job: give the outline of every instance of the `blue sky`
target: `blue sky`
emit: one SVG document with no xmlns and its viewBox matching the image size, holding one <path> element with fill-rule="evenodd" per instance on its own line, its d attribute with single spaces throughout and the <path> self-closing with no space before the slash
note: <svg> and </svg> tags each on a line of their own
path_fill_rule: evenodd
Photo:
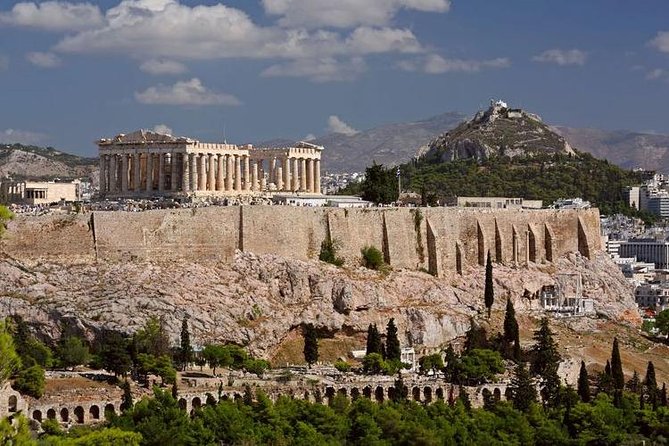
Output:
<svg viewBox="0 0 669 446">
<path fill-rule="evenodd" d="M 540 114 L 549 124 L 669 133 L 669 3 L 665 0 L 624 1 L 536 0 L 259 0 L 198 1 L 184 0 L 25 1 L 3 0 L 0 5 L 0 141 L 49 145 L 78 154 L 94 155 L 94 139 L 140 128 L 158 128 L 207 141 L 221 140 L 224 127 L 228 142 L 241 143 L 279 137 L 300 138 L 334 131 L 351 132 L 387 123 L 421 119 L 451 110 L 471 114 L 495 97 Z"/>
</svg>

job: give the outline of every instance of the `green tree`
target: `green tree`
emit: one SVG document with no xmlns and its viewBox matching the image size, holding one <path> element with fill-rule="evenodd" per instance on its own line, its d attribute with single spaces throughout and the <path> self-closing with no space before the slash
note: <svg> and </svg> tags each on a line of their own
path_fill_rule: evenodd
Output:
<svg viewBox="0 0 669 446">
<path fill-rule="evenodd" d="M 226 347 L 222 345 L 212 344 L 208 344 L 203 348 L 202 354 L 205 359 L 211 368 L 214 375 L 216 374 L 216 368 L 221 367 L 228 367 L 232 365 L 233 359 L 230 352 Z"/>
<path fill-rule="evenodd" d="M 514 369 L 514 374 L 509 387 L 513 407 L 523 412 L 528 412 L 532 404 L 536 402 L 537 396 L 535 384 L 524 362 L 519 362 Z"/>
<path fill-rule="evenodd" d="M 397 327 L 395 325 L 394 318 L 391 318 L 387 324 L 386 337 L 386 359 L 393 361 L 400 361 L 401 357 L 401 352 L 400 343 L 398 337 Z"/>
<path fill-rule="evenodd" d="M 9 331 L 12 332 L 16 352 L 20 357 L 23 367 L 29 367 L 37 362 L 42 368 L 52 367 L 53 357 L 51 350 L 45 345 L 33 336 L 27 324 L 20 315 L 14 315 L 8 322 Z"/>
<path fill-rule="evenodd" d="M 380 204 L 387 204 L 396 201 L 399 193 L 397 184 L 397 179 L 392 169 L 386 169 L 380 164 L 374 162 L 373 165 L 367 168 L 365 174 L 365 178 L 362 183 L 362 198 L 373 203 Z"/>
<path fill-rule="evenodd" d="M 466 353 L 474 349 L 487 349 L 489 345 L 488 344 L 487 334 L 485 328 L 477 324 L 475 320 L 472 317 L 470 320 L 470 328 L 465 334 L 465 341 L 464 348 Z"/>
<path fill-rule="evenodd" d="M 190 335 L 188 325 L 187 316 L 182 321 L 182 326 L 180 336 L 180 343 L 179 360 L 182 370 L 185 370 L 188 365 L 193 361 L 193 350 L 190 339 Z"/>
<path fill-rule="evenodd" d="M 641 394 L 642 390 L 642 385 L 638 372 L 634 369 L 633 375 L 630 379 L 626 384 L 625 386 L 626 390 L 627 390 L 635 394 Z"/>
<path fill-rule="evenodd" d="M 131 409 L 134 403 L 133 400 L 130 383 L 126 378 L 122 386 L 123 393 L 122 402 L 120 407 L 121 411 L 125 411 Z"/>
<path fill-rule="evenodd" d="M 615 337 L 613 342 L 611 360 L 611 373 L 613 384 L 614 389 L 622 391 L 625 384 L 621 358 L 620 356 L 618 339 Z"/>
<path fill-rule="evenodd" d="M 382 344 L 381 337 L 376 324 L 370 324 L 367 333 L 366 354 L 377 353 L 382 353 Z"/>
<path fill-rule="evenodd" d="M 89 432 L 75 438 L 70 438 L 48 437 L 47 446 L 140 446 L 142 443 L 142 435 L 135 432 L 130 432 L 116 428 L 106 428 L 101 430 Z"/>
<path fill-rule="evenodd" d="M 14 218 L 14 214 L 5 206 L 4 205 L 0 205 L 0 237 L 2 236 L 6 228 L 7 224 L 7 222 L 13 219 Z"/>
<path fill-rule="evenodd" d="M 152 317 L 146 323 L 144 327 L 136 332 L 134 336 L 133 341 L 137 353 L 146 353 L 158 357 L 171 354 L 170 341 L 165 326 L 164 318 Z"/>
<path fill-rule="evenodd" d="M 495 375 L 504 372 L 504 366 L 503 360 L 499 352 L 487 349 L 475 349 L 460 356 L 458 363 L 458 376 L 460 381 L 465 382 L 471 385 L 478 385 L 484 382 L 491 381 Z"/>
<path fill-rule="evenodd" d="M 316 330 L 312 323 L 303 325 L 303 329 L 304 347 L 303 351 L 305 360 L 309 366 L 313 365 L 317 362 L 319 358 L 318 343 L 318 338 Z"/>
<path fill-rule="evenodd" d="M 6 321 L 0 319 L 0 385 L 4 384 L 14 373 L 20 369 L 21 365 L 21 360 L 15 349 L 14 342 L 12 336 L 7 329 Z"/>
<path fill-rule="evenodd" d="M 384 372 L 385 366 L 385 362 L 382 357 L 380 353 L 372 353 L 367 355 L 363 359 L 363 369 L 364 373 L 372 375 L 378 375 Z"/>
<path fill-rule="evenodd" d="M 489 319 L 491 315 L 491 309 L 493 305 L 494 301 L 493 273 L 492 261 L 490 251 L 488 251 L 487 256 L 485 274 L 484 298 L 485 304 L 488 314 Z"/>
<path fill-rule="evenodd" d="M 554 341 L 553 334 L 550 328 L 548 318 L 545 317 L 541 319 L 539 329 L 534 334 L 534 339 L 535 343 L 532 349 L 532 356 L 533 358 L 530 369 L 531 373 L 542 377 L 557 370 L 562 358 L 558 350 L 557 343 Z"/>
<path fill-rule="evenodd" d="M 71 336 L 62 340 L 57 351 L 60 361 L 63 367 L 68 368 L 87 364 L 90 359 L 89 347 L 78 337 Z"/>
<path fill-rule="evenodd" d="M 504 332 L 503 337 L 507 345 L 513 344 L 512 351 L 512 358 L 517 361 L 520 360 L 521 351 L 520 351 L 519 328 L 515 314 L 515 310 L 510 298 L 508 298 L 505 312 L 504 325 Z"/>
<path fill-rule="evenodd" d="M 10 446 L 33 446 L 37 444 L 33 439 L 28 422 L 24 416 L 19 415 L 11 419 L 8 417 L 0 418 L 0 444 Z"/>
<path fill-rule="evenodd" d="M 648 402 L 652 405 L 654 411 L 657 407 L 658 401 L 658 390 L 656 378 L 654 365 L 652 361 L 649 360 L 643 386 L 644 384 L 644 394 L 647 398 Z"/>
<path fill-rule="evenodd" d="M 362 261 L 362 265 L 366 268 L 379 271 L 384 267 L 384 260 L 383 253 L 377 248 L 373 246 L 366 246 L 361 249 Z"/>
<path fill-rule="evenodd" d="M 458 364 L 459 359 L 453 348 L 450 343 L 445 352 L 444 363 L 445 361 L 444 372 L 445 378 L 447 382 L 456 383 L 460 383 L 459 362 Z"/>
<path fill-rule="evenodd" d="M 597 393 L 602 393 L 611 394 L 613 390 L 613 386 L 611 370 L 610 360 L 607 360 L 605 367 L 603 371 L 599 376 L 597 386 Z"/>
<path fill-rule="evenodd" d="M 125 376 L 130 370 L 132 366 L 132 359 L 129 353 L 129 340 L 117 332 L 107 332 L 100 336 L 100 354 L 101 364 L 103 368 L 111 372 L 116 376 Z"/>
<path fill-rule="evenodd" d="M 436 354 L 426 355 L 420 358 L 419 363 L 420 369 L 420 373 L 425 375 L 439 371 L 444 368 L 444 363 L 441 354 L 435 353 Z"/>
<path fill-rule="evenodd" d="M 467 411 L 471 410 L 471 403 L 468 392 L 467 392 L 466 388 L 461 385 L 459 387 L 458 396 L 458 400 L 463 406 Z"/>
<path fill-rule="evenodd" d="M 44 394 L 45 386 L 45 373 L 43 368 L 39 364 L 35 364 L 30 367 L 24 369 L 19 372 L 14 383 L 14 388 L 21 393 L 39 399 Z"/>
<path fill-rule="evenodd" d="M 590 391 L 589 378 L 586 366 L 584 361 L 581 361 L 580 369 L 579 373 L 577 390 L 580 398 L 582 402 L 587 403 L 590 401 Z"/>
</svg>

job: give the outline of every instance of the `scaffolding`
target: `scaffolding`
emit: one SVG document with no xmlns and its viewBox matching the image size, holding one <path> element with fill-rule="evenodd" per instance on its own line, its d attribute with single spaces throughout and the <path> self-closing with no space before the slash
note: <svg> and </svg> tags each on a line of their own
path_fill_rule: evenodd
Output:
<svg viewBox="0 0 669 446">
<path fill-rule="evenodd" d="M 592 299 L 583 298 L 582 291 L 582 277 L 580 273 L 564 273 L 557 274 L 555 284 L 550 286 L 544 286 L 541 293 L 541 304 L 544 311 L 556 317 L 563 317 L 582 316 L 588 314 L 594 313 L 594 305 Z"/>
</svg>

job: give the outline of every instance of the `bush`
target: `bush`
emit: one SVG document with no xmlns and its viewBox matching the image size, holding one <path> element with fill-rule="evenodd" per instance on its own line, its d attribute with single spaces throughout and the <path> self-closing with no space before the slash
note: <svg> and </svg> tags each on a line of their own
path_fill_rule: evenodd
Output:
<svg viewBox="0 0 669 446">
<path fill-rule="evenodd" d="M 348 372 L 351 370 L 351 366 L 352 365 L 347 362 L 342 360 L 339 360 L 334 363 L 334 366 L 338 371 L 343 372 Z"/>
<path fill-rule="evenodd" d="M 328 238 L 321 243 L 321 247 L 319 256 L 319 260 L 328 263 L 332 264 L 336 266 L 342 266 L 344 263 L 344 259 L 337 257 L 337 253 L 340 247 L 340 243 L 336 240 L 331 240 Z"/>
<path fill-rule="evenodd" d="M 63 340 L 58 350 L 58 355 L 63 367 L 68 368 L 86 364 L 90 359 L 89 347 L 78 337 L 68 337 Z"/>
<path fill-rule="evenodd" d="M 247 359 L 244 363 L 244 371 L 255 374 L 261 378 L 265 371 L 270 368 L 269 362 L 265 360 L 259 359 Z"/>
<path fill-rule="evenodd" d="M 50 436 L 58 436 L 64 434 L 58 421 L 54 419 L 47 419 L 41 422 L 41 426 L 43 430 L 45 435 Z"/>
<path fill-rule="evenodd" d="M 373 246 L 366 246 L 361 250 L 362 258 L 362 262 L 363 266 L 369 269 L 376 270 L 380 270 L 384 265 L 384 259 L 383 254 L 380 250 Z"/>
<path fill-rule="evenodd" d="M 38 399 L 43 395 L 45 387 L 45 375 L 44 370 L 40 365 L 36 364 L 21 371 L 18 375 L 14 383 L 14 388 L 21 393 Z"/>
</svg>

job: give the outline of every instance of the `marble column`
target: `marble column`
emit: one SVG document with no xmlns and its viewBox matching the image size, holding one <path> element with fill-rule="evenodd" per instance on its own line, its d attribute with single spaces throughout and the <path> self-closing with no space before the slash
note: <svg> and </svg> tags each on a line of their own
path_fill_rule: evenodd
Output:
<svg viewBox="0 0 669 446">
<path fill-rule="evenodd" d="M 215 174 L 216 174 L 217 167 L 215 159 L 216 155 L 214 154 L 208 154 L 208 181 L 207 190 L 212 191 L 216 190 L 216 178 Z"/>
<path fill-rule="evenodd" d="M 249 156 L 243 156 L 243 168 L 244 172 L 243 176 L 244 180 L 244 190 L 248 192 L 251 188 L 250 167 L 250 160 Z"/>
<path fill-rule="evenodd" d="M 182 164 L 182 191 L 188 193 L 191 188 L 190 170 L 189 153 L 183 153 Z"/>
<path fill-rule="evenodd" d="M 251 173 L 251 182 L 250 189 L 255 192 L 259 191 L 258 190 L 258 163 L 254 161 L 252 166 Z"/>
<path fill-rule="evenodd" d="M 151 192 L 153 189 L 154 167 L 153 166 L 154 160 L 154 156 L 151 152 L 147 153 L 146 172 L 146 191 Z"/>
<path fill-rule="evenodd" d="M 294 158 L 293 161 L 293 166 L 292 185 L 291 190 L 294 191 L 298 191 L 300 187 L 300 178 L 299 171 L 300 161 L 298 158 Z"/>
<path fill-rule="evenodd" d="M 291 162 L 289 157 L 283 158 L 283 186 L 280 190 L 291 191 Z"/>
<path fill-rule="evenodd" d="M 321 188 L 321 178 L 320 161 L 321 160 L 318 159 L 314 160 L 314 182 L 315 192 L 319 194 L 321 194 L 322 193 Z"/>
<path fill-rule="evenodd" d="M 268 167 L 269 176 L 268 178 L 268 182 L 278 184 L 278 180 L 275 176 L 275 168 L 276 158 L 272 157 L 270 157 L 268 161 L 269 166 Z"/>
<path fill-rule="evenodd" d="M 224 167 L 225 155 L 221 155 L 219 154 L 216 159 L 217 161 L 217 166 L 216 183 L 215 187 L 216 191 L 220 191 L 224 190 L 224 179 L 225 171 Z"/>
<path fill-rule="evenodd" d="M 163 192 L 165 188 L 165 163 L 166 153 L 158 153 L 158 171 L 159 169 L 158 176 L 158 191 Z"/>
<path fill-rule="evenodd" d="M 107 192 L 106 177 L 106 155 L 100 155 L 99 160 L 99 194 L 102 195 Z"/>
<path fill-rule="evenodd" d="M 241 175 L 241 158 L 239 155 L 235 155 L 235 174 L 234 189 L 237 193 L 242 191 Z"/>
<path fill-rule="evenodd" d="M 133 154 L 133 189 L 136 193 L 140 191 L 141 187 L 141 153 L 137 152 Z"/>
<path fill-rule="evenodd" d="M 117 164 L 116 155 L 111 155 L 110 159 L 109 178 L 109 188 L 110 192 L 115 193 L 117 190 L 116 184 L 117 172 Z"/>
<path fill-rule="evenodd" d="M 206 167 L 207 155 L 203 154 L 199 156 L 199 172 L 198 170 L 199 185 L 198 189 L 203 191 L 207 191 L 207 174 Z"/>
<path fill-rule="evenodd" d="M 306 174 L 307 184 L 307 191 L 311 193 L 315 193 L 314 182 L 314 160 L 310 158 L 311 159 L 307 159 L 307 170 Z"/>
<path fill-rule="evenodd" d="M 189 155 L 189 162 L 190 180 L 191 186 L 190 188 L 192 192 L 198 191 L 198 183 L 197 160 L 197 154 L 193 153 Z"/>
<path fill-rule="evenodd" d="M 175 193 L 178 189 L 178 172 L 177 153 L 173 151 L 170 156 L 170 190 Z"/>
<path fill-rule="evenodd" d="M 124 194 L 128 192 L 128 173 L 129 167 L 128 158 L 128 154 L 121 154 L 121 190 Z"/>
<path fill-rule="evenodd" d="M 307 169 L 306 164 L 306 160 L 307 159 L 303 158 L 300 161 L 300 190 L 303 191 L 307 191 L 307 178 L 306 171 Z"/>
<path fill-rule="evenodd" d="M 232 191 L 233 185 L 233 173 L 234 169 L 233 165 L 234 161 L 233 156 L 228 154 L 229 155 L 225 155 L 226 159 L 226 170 L 225 187 L 225 191 L 229 192 Z"/>
<path fill-rule="evenodd" d="M 283 190 L 283 185 L 284 187 L 283 180 L 283 168 L 279 165 L 276 169 L 276 190 L 279 191 Z"/>
</svg>

